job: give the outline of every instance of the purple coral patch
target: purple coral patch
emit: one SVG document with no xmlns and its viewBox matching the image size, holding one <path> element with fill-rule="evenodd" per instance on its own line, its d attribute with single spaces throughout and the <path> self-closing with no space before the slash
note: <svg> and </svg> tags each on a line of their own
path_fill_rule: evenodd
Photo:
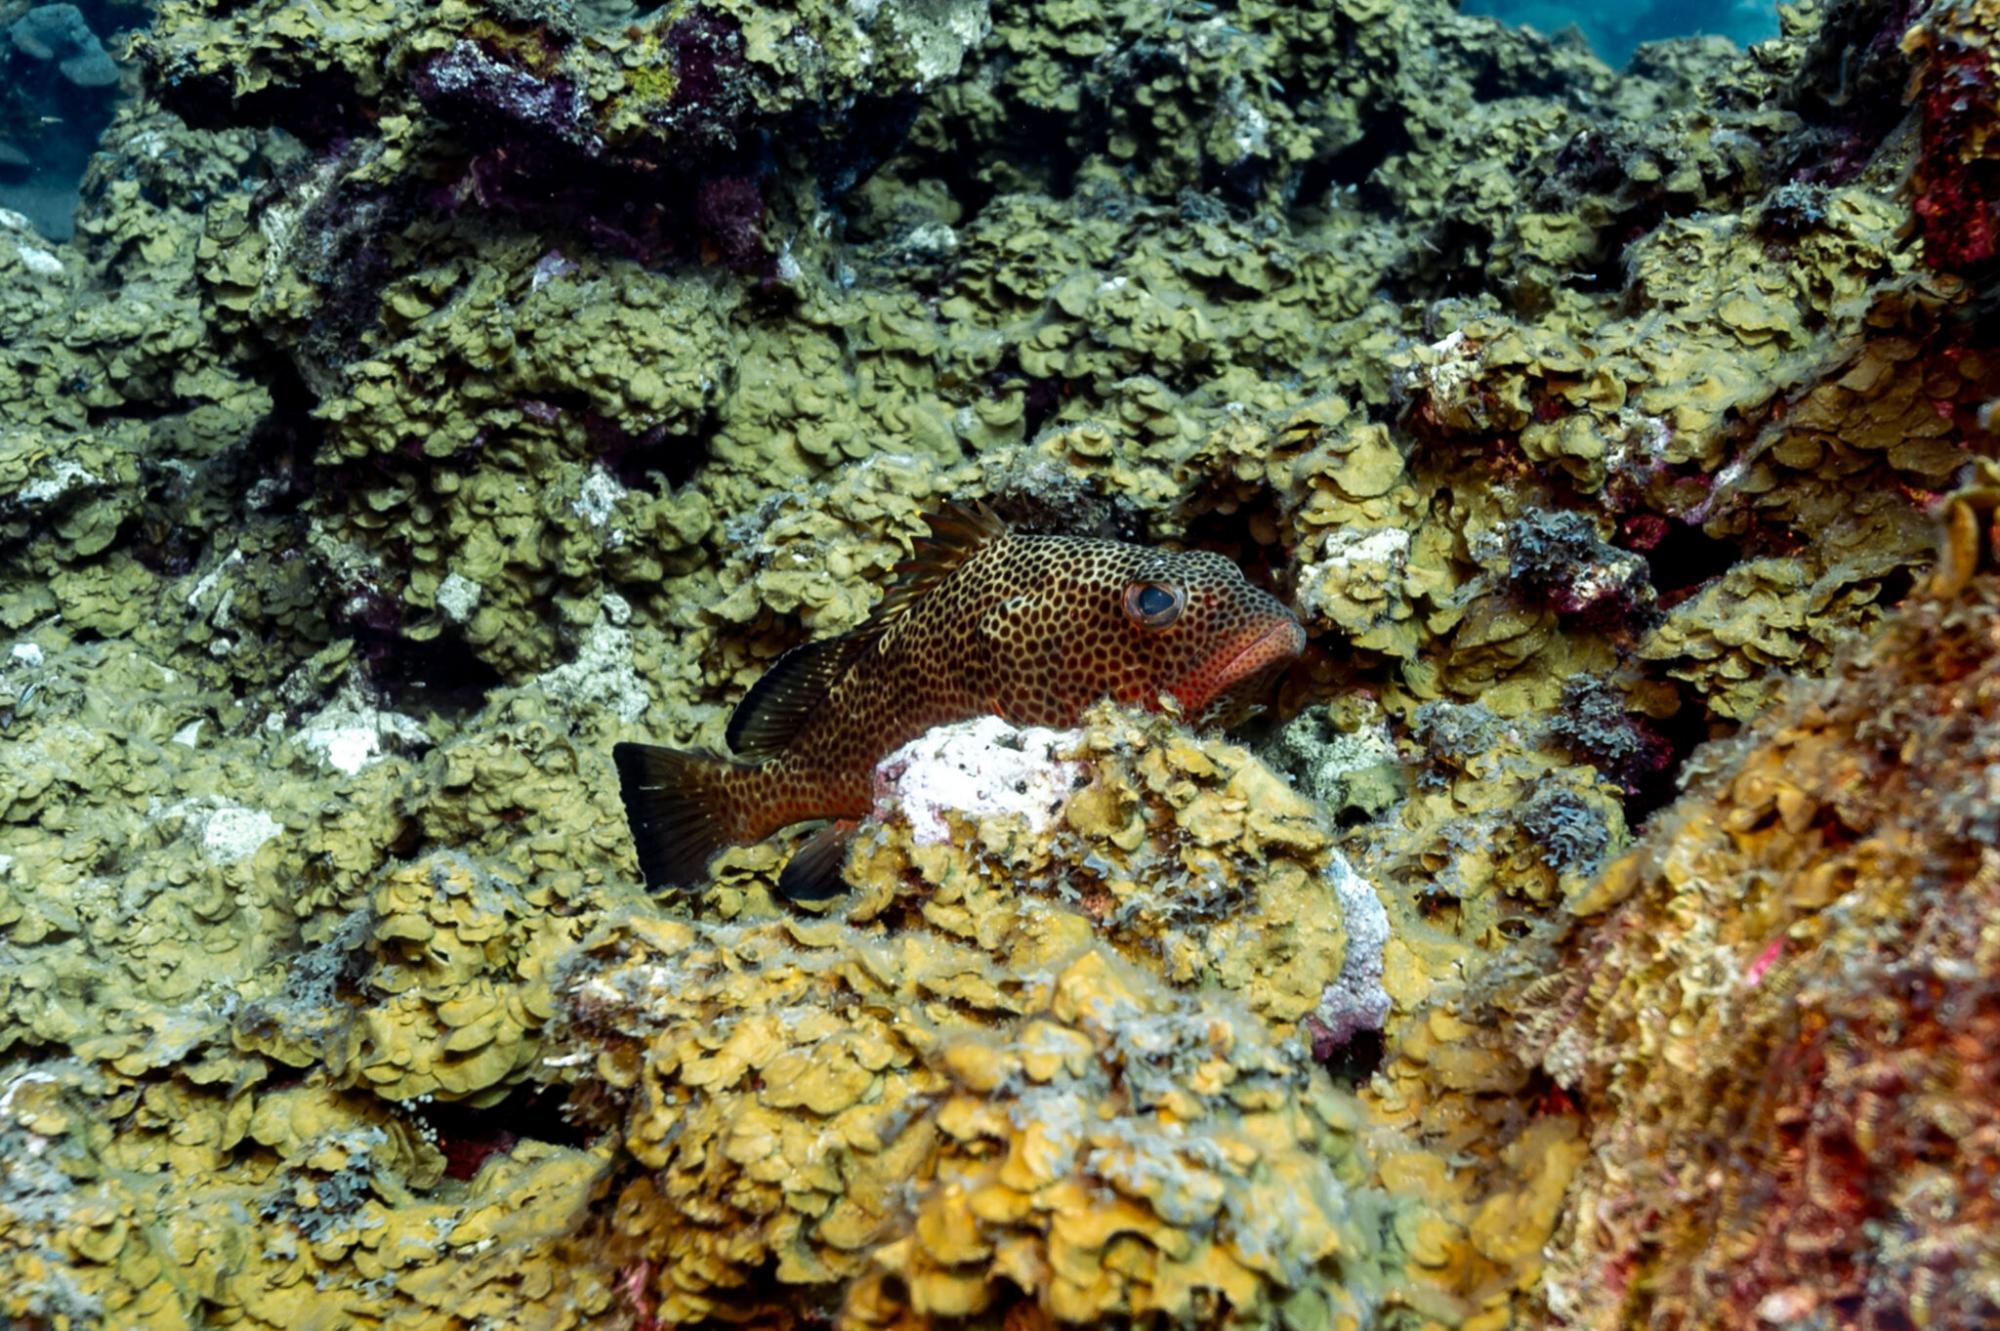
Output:
<svg viewBox="0 0 2000 1331">
<path fill-rule="evenodd" d="M 1921 150 L 1912 206 L 1921 224 L 1927 263 L 1936 268 L 1955 270 L 1979 266 L 2000 255 L 2000 168 L 1981 147 L 1991 127 L 1996 82 L 1984 52 L 1968 52 L 1938 58 L 1928 72 L 1921 99 Z"/>
<path fill-rule="evenodd" d="M 471 150 L 451 188 L 436 202 L 447 213 L 467 204 L 579 231 L 593 247 L 648 263 L 699 254 L 741 271 L 762 272 L 772 266 L 763 241 L 766 202 L 756 166 L 714 155 L 732 153 L 746 104 L 733 73 L 742 62 L 740 35 L 731 21 L 699 12 L 674 23 L 663 40 L 675 63 L 676 82 L 670 104 L 650 117 L 677 142 L 665 155 L 650 137 L 613 146 L 599 134 L 591 105 L 571 80 L 541 68 L 536 54 L 464 39 L 414 70 L 410 85 L 420 101 L 454 129 Z"/>
<path fill-rule="evenodd" d="M 1339 903 L 1347 939 L 1347 950 L 1340 975 L 1329 985 L 1307 1023 L 1315 1060 L 1324 1061 L 1362 1034 L 1382 1029 L 1393 1003 L 1383 987 L 1384 949 L 1391 931 L 1387 913 L 1372 885 L 1356 873 L 1343 857 L 1336 854 L 1325 873 Z"/>
<path fill-rule="evenodd" d="M 762 236 L 765 202 L 759 183 L 748 174 L 713 176 L 702 181 L 698 188 L 695 209 L 696 220 L 704 236 L 731 268 L 744 270 L 759 266 L 764 257 Z"/>
<path fill-rule="evenodd" d="M 676 107 L 689 108 L 714 105 L 729 92 L 732 78 L 743 65 L 742 40 L 738 24 L 733 19 L 697 8 L 676 21 L 665 34 L 665 45 L 672 55 L 677 83 L 672 100 Z"/>
<path fill-rule="evenodd" d="M 1647 561 L 1639 554 L 1610 545 L 1599 539 L 1593 521 L 1581 513 L 1531 509 L 1508 527 L 1509 580 L 1562 615 L 1606 627 L 1644 618 L 1652 602 Z"/>
<path fill-rule="evenodd" d="M 419 100 L 452 118 L 497 121 L 511 127 L 534 130 L 592 153 L 602 150 L 602 142 L 586 122 L 583 100 L 573 85 L 561 77 L 543 77 L 498 58 L 474 42 L 463 40 L 417 70 L 411 81 Z"/>
</svg>

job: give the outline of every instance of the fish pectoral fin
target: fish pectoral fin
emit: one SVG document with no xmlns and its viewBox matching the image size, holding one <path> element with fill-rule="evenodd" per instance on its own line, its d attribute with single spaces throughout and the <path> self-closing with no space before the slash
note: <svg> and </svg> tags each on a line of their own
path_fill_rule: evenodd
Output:
<svg viewBox="0 0 2000 1331">
<path fill-rule="evenodd" d="M 787 900 L 799 902 L 817 902 L 847 891 L 849 886 L 843 876 L 848 852 L 858 823 L 852 820 L 841 820 L 826 825 L 813 834 L 794 854 L 780 874 L 776 890 Z"/>
<path fill-rule="evenodd" d="M 756 762 L 778 757 L 791 744 L 871 637 L 851 634 L 801 644 L 784 653 L 748 691 L 732 713 L 725 735 L 733 753 Z"/>
</svg>

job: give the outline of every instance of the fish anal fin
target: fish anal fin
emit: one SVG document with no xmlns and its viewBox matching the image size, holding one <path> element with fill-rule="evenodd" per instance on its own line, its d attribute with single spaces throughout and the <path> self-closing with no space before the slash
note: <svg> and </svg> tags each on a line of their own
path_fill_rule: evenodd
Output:
<svg viewBox="0 0 2000 1331">
<path fill-rule="evenodd" d="M 866 644 L 855 634 L 804 643 L 782 654 L 746 693 L 732 712 L 725 735 L 732 752 L 743 759 L 762 761 L 780 756 L 798 735 L 843 674 L 858 648 Z"/>
<path fill-rule="evenodd" d="M 926 515 L 928 534 L 915 540 L 911 555 L 895 566 L 895 581 L 872 612 L 868 625 L 878 629 L 901 617 L 982 548 L 1010 534 L 1007 525 L 981 501 L 966 506 L 948 500 Z"/>
<path fill-rule="evenodd" d="M 804 842 L 787 863 L 781 873 L 777 885 L 778 893 L 789 901 L 810 902 L 820 901 L 849 890 L 843 875 L 850 844 L 858 824 L 852 820 L 840 820 L 822 827 Z"/>
</svg>

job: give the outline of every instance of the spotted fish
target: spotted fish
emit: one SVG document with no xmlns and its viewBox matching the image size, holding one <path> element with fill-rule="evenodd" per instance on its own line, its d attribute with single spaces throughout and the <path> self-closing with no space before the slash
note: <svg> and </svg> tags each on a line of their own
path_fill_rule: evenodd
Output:
<svg viewBox="0 0 2000 1331">
<path fill-rule="evenodd" d="M 1105 697 L 1153 708 L 1170 696 L 1185 715 L 1212 720 L 1237 710 L 1303 649 L 1304 631 L 1287 606 L 1247 581 L 1233 562 L 1211 551 L 1174 552 L 1108 540 L 1015 534 L 984 506 L 947 506 L 927 519 L 931 532 L 897 568 L 897 580 L 862 627 L 838 637 L 804 644 L 781 656 L 738 704 L 725 731 L 733 759 L 623 742 L 613 752 L 640 863 L 650 887 L 689 886 L 703 880 L 711 856 L 726 845 L 753 843 L 788 825 L 811 819 L 843 820 L 807 843 L 781 876 L 780 891 L 802 900 L 838 891 L 845 832 L 872 807 L 872 771 L 883 757 L 934 726 L 994 713 L 1017 725 L 1072 727 L 1087 707 Z"/>
</svg>

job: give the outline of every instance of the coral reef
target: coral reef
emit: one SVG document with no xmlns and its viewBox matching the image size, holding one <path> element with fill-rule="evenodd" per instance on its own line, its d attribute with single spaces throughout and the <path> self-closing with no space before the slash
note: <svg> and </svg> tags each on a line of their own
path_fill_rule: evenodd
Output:
<svg viewBox="0 0 2000 1331">
<path fill-rule="evenodd" d="M 1238 1317 L 1339 1325 L 1364 1321 L 1396 1259 L 1369 1236 L 1389 1200 L 1362 1187 L 1357 1113 L 1284 1033 L 1322 1001 L 1344 954 L 1336 876 L 1353 876 L 1331 851 L 1310 806 L 1242 751 L 1105 709 L 1074 734 L 987 735 L 984 722 L 938 731 L 934 750 L 891 759 L 878 824 L 856 848 L 853 900 L 824 920 L 804 921 L 742 899 L 725 902 L 726 924 L 633 918 L 586 942 L 567 983 L 573 1062 L 621 1105 L 620 1138 L 642 1167 L 616 1200 L 618 1254 L 643 1276 L 645 1314 L 662 1323 L 770 1318 L 802 1297 L 841 1308 L 844 1325 L 872 1326 L 1036 1308 L 1059 1322 L 1090 1323 L 1115 1315 L 1203 1323 L 1225 1305 Z M 950 800 L 956 736 L 1019 751 L 1017 800 Z M 1269 875 L 1245 874 L 1245 863 L 1269 859 Z"/>
<path fill-rule="evenodd" d="M 455 1201 L 414 1194 L 435 1191 L 441 1163 L 437 1150 L 378 1107 L 347 1103 L 304 1088 L 241 1094 L 226 1102 L 167 1082 L 111 1096 L 85 1072 L 58 1062 L 11 1072 L 0 1084 L 0 1138 L 10 1162 L 0 1197 L 0 1314 L 15 1325 L 195 1328 L 223 1318 L 259 1326 L 289 1326 L 325 1313 L 326 1290 L 338 1288 L 344 1315 L 407 1325 L 470 1325 L 482 1319 L 557 1327 L 585 1326 L 614 1306 L 616 1292 L 569 1235 L 604 1170 L 603 1156 L 534 1144 L 482 1173 Z"/>
<path fill-rule="evenodd" d="M 0 1321 L 25 1326 L 296 1325 L 316 1310 L 379 1327 L 632 1326 L 779 1315 L 857 1326 L 1070 1322 L 1472 1328 L 1589 1322 L 1967 1324 L 1995 1316 L 1981 1162 L 1987 1114 L 1984 739 L 1993 483 L 1960 494 L 1935 576 L 1936 501 L 1996 447 L 1994 13 L 1990 0 L 1787 5 L 1769 41 L 1658 41 L 1617 75 L 1580 46 L 1423 0 L 1313 5 L 757 0 L 643 7 L 604 0 L 198 0 L 46 6 L 0 1 L 0 191 L 39 187 L 57 115 L 78 143 L 60 208 L 0 210 L 0 1236 Z M 794 907 L 772 898 L 781 846 L 732 850 L 698 895 L 642 896 L 608 757 L 626 739 L 722 749 L 729 707 L 783 650 L 861 623 L 941 497 L 984 499 L 1015 527 L 1217 551 L 1295 608 L 1312 641 L 1240 743 L 1113 709 L 1060 736 L 975 727 L 926 737 L 885 767 L 841 897 Z"/>
<path fill-rule="evenodd" d="M 589 937 L 564 974 L 565 1010 L 549 1064 L 568 1069 L 589 1119 L 611 1124 L 629 1156 L 607 1241 L 634 1316 L 655 1323 L 760 1322 L 822 1311 L 853 1327 L 922 1325 L 968 1317 L 1015 1321 L 1352 1326 L 1412 1314 L 1420 1325 L 1499 1325 L 1535 1270 L 1581 1147 L 1568 1119 L 1530 1124 L 1506 1150 L 1513 1176 L 1485 1189 L 1451 1179 L 1445 1157 L 1371 1123 L 1363 1101 L 1335 1087 L 1311 1054 L 1376 1024 L 1388 1001 L 1377 985 L 1388 921 L 1373 891 L 1333 849 L 1317 811 L 1242 749 L 1104 706 L 1075 733 L 1031 731 L 1000 740 L 1013 781 L 997 789 L 968 782 L 960 767 L 992 723 L 951 726 L 885 764 L 881 801 L 848 869 L 855 893 L 814 919 L 772 905 L 768 887 L 778 857 L 766 846 L 734 852 L 710 894 L 713 915 L 684 921 L 636 911 Z M 1275 871 L 1262 881 L 1241 866 L 1254 855 Z"/>
<path fill-rule="evenodd" d="M 1825 678 L 1798 686 L 1726 748 L 1709 753 L 1689 794 L 1574 907 L 1541 980 L 1502 989 L 1496 1001 L 1520 1014 L 1523 1049 L 1578 1101 L 1591 1123 L 1589 1147 L 1556 1248 L 1545 1297 L 1560 1324 L 1606 1327 L 1665 1322 L 1688 1327 L 1812 1324 L 1977 1326 L 2000 1319 L 2000 1258 L 1990 1182 L 2000 1064 L 1995 1057 L 1993 705 L 2000 582 L 1991 570 L 1990 527 L 1971 542 L 1987 567 L 1908 603 L 1874 639 L 1845 651 Z"/>
</svg>

